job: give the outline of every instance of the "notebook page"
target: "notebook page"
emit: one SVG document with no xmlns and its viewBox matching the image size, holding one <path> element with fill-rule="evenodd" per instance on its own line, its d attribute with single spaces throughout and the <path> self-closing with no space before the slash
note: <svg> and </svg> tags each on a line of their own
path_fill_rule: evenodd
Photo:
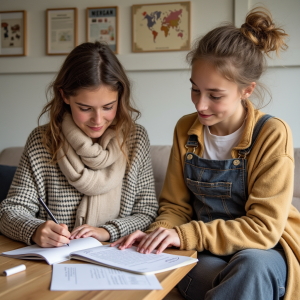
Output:
<svg viewBox="0 0 300 300">
<path fill-rule="evenodd" d="M 91 237 L 83 238 L 71 240 L 69 246 L 65 245 L 61 247 L 51 248 L 43 248 L 37 245 L 29 246 L 15 250 L 1 253 L 2 255 L 17 258 L 26 259 L 26 256 L 30 256 L 39 255 L 43 257 L 47 261 L 49 265 L 69 260 L 69 255 L 71 252 L 89 248 L 101 246 L 102 244 L 97 240 Z M 32 260 L 32 257 L 28 258 Z"/>
</svg>

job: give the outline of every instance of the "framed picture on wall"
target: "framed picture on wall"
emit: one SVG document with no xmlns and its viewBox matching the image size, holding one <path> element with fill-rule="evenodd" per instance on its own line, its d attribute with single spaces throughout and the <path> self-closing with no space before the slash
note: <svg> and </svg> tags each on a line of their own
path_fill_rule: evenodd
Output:
<svg viewBox="0 0 300 300">
<path fill-rule="evenodd" d="M 113 52 L 117 54 L 118 52 L 118 9 L 117 5 L 112 7 L 99 7 L 87 8 L 86 15 L 86 22 L 87 20 L 86 28 L 87 32 L 86 33 L 88 42 L 93 42 L 98 41 L 107 43 Z"/>
<path fill-rule="evenodd" d="M 46 47 L 47 51 L 47 55 L 65 55 L 74 49 L 73 48 L 77 46 L 77 8 L 58 8 L 54 9 L 46 9 L 46 41 L 47 45 Z"/>
<path fill-rule="evenodd" d="M 146 52 L 169 51 L 185 51 L 190 49 L 190 22 L 191 17 L 190 10 L 191 5 L 189 1 L 187 2 L 159 3 L 155 4 L 150 4 L 132 5 L 132 52 Z"/>
<path fill-rule="evenodd" d="M 0 46 L 0 56 L 26 56 L 26 11 L 22 10 L 23 11 L 4 11 L 0 12 L 1 33 Z"/>
</svg>

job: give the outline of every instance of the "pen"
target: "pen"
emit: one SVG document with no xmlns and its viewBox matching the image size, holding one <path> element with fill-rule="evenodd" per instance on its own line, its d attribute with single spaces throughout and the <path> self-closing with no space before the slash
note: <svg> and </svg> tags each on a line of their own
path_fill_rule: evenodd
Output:
<svg viewBox="0 0 300 300">
<path fill-rule="evenodd" d="M 38 198 L 39 201 L 42 205 L 48 214 L 55 223 L 59 225 L 59 224 L 49 209 L 41 198 Z M 66 245 L 69 246 L 69 244 Z"/>
</svg>

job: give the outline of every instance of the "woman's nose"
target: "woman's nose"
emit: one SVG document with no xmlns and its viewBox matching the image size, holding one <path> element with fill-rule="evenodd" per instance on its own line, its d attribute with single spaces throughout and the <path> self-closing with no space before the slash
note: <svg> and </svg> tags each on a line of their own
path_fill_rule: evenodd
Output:
<svg viewBox="0 0 300 300">
<path fill-rule="evenodd" d="M 92 121 L 95 125 L 101 125 L 102 118 L 101 113 L 100 111 L 96 111 L 93 116 Z"/>
<path fill-rule="evenodd" d="M 206 111 L 208 108 L 208 102 L 209 100 L 205 98 L 205 96 L 204 95 L 200 95 L 198 98 L 196 104 L 195 102 L 195 106 L 198 112 L 199 111 Z"/>
</svg>

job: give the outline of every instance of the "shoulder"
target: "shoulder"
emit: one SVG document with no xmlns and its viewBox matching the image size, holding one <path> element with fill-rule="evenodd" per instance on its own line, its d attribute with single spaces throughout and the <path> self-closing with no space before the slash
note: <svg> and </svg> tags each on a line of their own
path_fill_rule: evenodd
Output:
<svg viewBox="0 0 300 300">
<path fill-rule="evenodd" d="M 198 118 L 197 112 L 192 113 L 187 115 L 185 115 L 179 119 L 176 125 L 176 128 L 186 128 L 187 130 L 190 129 L 195 122 Z"/>
<path fill-rule="evenodd" d="M 265 123 L 261 130 L 254 147 L 258 151 L 262 151 L 267 154 L 267 159 L 271 159 L 277 157 L 283 156 L 287 156 L 293 159 L 293 147 L 292 134 L 289 126 L 286 122 L 281 119 L 276 117 L 272 117 Z M 264 113 L 259 113 L 259 119 Z"/>
<path fill-rule="evenodd" d="M 47 128 L 48 124 L 45 125 L 37 127 L 34 129 L 32 131 L 29 135 L 25 146 L 25 150 L 31 157 L 34 156 L 41 156 L 50 155 L 46 149 L 42 142 L 42 138 Z"/>
<path fill-rule="evenodd" d="M 150 152 L 150 142 L 147 131 L 146 130 L 142 125 L 138 124 L 136 124 L 135 128 L 132 132 L 128 141 L 128 152 L 129 160 L 133 162 L 134 161 L 138 162 L 139 161 L 143 160 L 144 157 L 149 156 Z"/>
</svg>

